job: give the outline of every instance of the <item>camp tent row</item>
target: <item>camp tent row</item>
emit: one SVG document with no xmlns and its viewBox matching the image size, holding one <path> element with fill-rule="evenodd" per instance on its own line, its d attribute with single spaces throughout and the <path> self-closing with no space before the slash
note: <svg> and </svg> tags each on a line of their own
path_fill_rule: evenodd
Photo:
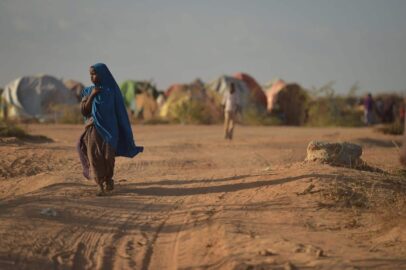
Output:
<svg viewBox="0 0 406 270">
<path fill-rule="evenodd" d="M 77 81 L 71 79 L 63 81 L 64 84 L 67 89 L 71 90 L 74 94 L 77 100 L 80 101 L 81 99 L 81 94 L 84 88 L 85 88 L 83 84 Z"/>
<path fill-rule="evenodd" d="M 0 118 L 18 119 L 30 119 L 47 120 L 54 117 L 54 113 L 52 111 L 53 107 L 61 105 L 72 105 L 77 104 L 76 95 L 64 85 L 62 81 L 54 77 L 47 75 L 38 75 L 36 76 L 26 76 L 18 78 L 6 85 L 1 95 L 1 103 Z"/>
<path fill-rule="evenodd" d="M 201 80 L 197 79 L 189 84 L 175 84 L 169 87 L 166 93 L 166 100 L 163 104 L 160 111 L 160 117 L 175 120 L 180 120 L 184 117 L 188 117 L 193 118 L 196 112 L 201 112 L 204 117 L 203 122 L 208 123 L 215 122 L 216 119 L 221 119 L 221 113 L 220 106 L 221 100 L 211 91 L 207 91 L 205 86 Z"/>
<path fill-rule="evenodd" d="M 307 92 L 299 85 L 295 83 L 287 83 L 281 79 L 277 79 L 265 86 L 265 91 L 267 99 L 267 111 L 276 115 L 281 119 L 284 124 L 289 125 L 301 125 L 305 123 L 306 117 L 307 104 L 306 102 L 308 98 Z"/>
<path fill-rule="evenodd" d="M 160 94 L 154 84 L 150 81 L 143 81 L 127 80 L 120 85 L 120 89 L 122 93 L 126 107 L 127 107 L 131 117 L 135 118 L 140 119 L 148 120 L 157 117 L 159 109 L 157 100 Z"/>
<path fill-rule="evenodd" d="M 243 73 L 238 73 L 231 76 L 224 75 L 206 84 L 198 79 L 188 84 L 175 84 L 171 86 L 163 93 L 158 91 L 154 84 L 150 81 L 143 81 L 127 80 L 120 85 L 124 100 L 130 114 L 133 118 L 146 120 L 158 117 L 176 119 L 182 111 L 186 104 L 198 104 L 199 108 L 203 110 L 210 122 L 222 118 L 221 101 L 223 94 L 230 90 L 231 83 L 235 85 L 236 93 L 241 101 L 242 110 L 253 109 L 263 113 L 273 113 L 282 119 L 285 124 L 294 125 L 303 124 L 305 112 L 305 92 L 298 84 L 288 84 L 281 80 L 276 80 L 263 88 L 250 75 Z M 48 75 L 21 77 L 8 84 L 1 95 L 1 104 L 0 117 L 8 116 L 10 118 L 46 119 L 54 116 L 51 112 L 52 106 L 77 104 L 80 99 L 80 95 L 84 87 L 82 83 L 72 80 L 63 81 Z"/>
</svg>

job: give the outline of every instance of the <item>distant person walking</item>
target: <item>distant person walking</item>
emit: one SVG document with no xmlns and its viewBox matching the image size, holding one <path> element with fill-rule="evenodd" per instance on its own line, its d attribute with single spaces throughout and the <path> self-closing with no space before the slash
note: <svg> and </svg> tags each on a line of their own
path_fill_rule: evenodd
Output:
<svg viewBox="0 0 406 270">
<path fill-rule="evenodd" d="M 235 123 L 235 118 L 237 113 L 240 109 L 240 102 L 238 93 L 236 91 L 234 83 L 231 83 L 230 86 L 229 91 L 225 92 L 224 96 L 223 97 L 222 105 L 224 109 L 224 138 L 227 139 L 232 140 L 233 136 L 233 132 Z"/>
<path fill-rule="evenodd" d="M 364 100 L 364 120 L 366 125 L 368 126 L 372 125 L 373 119 L 373 99 L 371 94 L 369 92 L 368 94 Z"/>
<path fill-rule="evenodd" d="M 131 128 L 121 92 L 117 84 L 109 70 L 105 64 L 99 63 L 90 67 L 90 78 L 94 85 L 86 88 L 82 91 L 81 108 L 82 113 L 85 118 L 85 130 L 79 139 L 78 148 L 80 158 L 83 168 L 83 174 L 88 180 L 92 176 L 100 188 L 98 195 L 104 195 L 106 190 L 110 191 L 114 189 L 114 180 L 113 180 L 115 161 L 115 156 L 133 157 L 144 150 L 143 148 L 135 145 Z"/>
</svg>

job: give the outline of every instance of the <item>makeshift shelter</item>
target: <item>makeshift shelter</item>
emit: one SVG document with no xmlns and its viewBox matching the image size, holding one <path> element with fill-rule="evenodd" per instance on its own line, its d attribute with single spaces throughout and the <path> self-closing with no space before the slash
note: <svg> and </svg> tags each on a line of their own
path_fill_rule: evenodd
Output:
<svg viewBox="0 0 406 270">
<path fill-rule="evenodd" d="M 56 116 L 53 107 L 61 105 L 71 105 L 78 104 L 75 95 L 70 90 L 66 88 L 62 81 L 54 77 L 47 75 L 39 75 L 37 76 L 24 76 L 13 81 L 6 85 L 2 95 L 2 100 L 4 108 L 5 108 L 2 113 L 3 118 L 6 114 L 10 119 L 36 119 L 41 120 L 54 119 Z"/>
<path fill-rule="evenodd" d="M 144 92 L 144 93 L 137 94 L 135 98 L 136 106 L 135 117 L 139 119 L 148 120 L 154 118 L 158 113 L 158 105 L 155 99 L 148 93 Z"/>
<path fill-rule="evenodd" d="M 247 74 L 243 73 L 237 73 L 233 76 L 237 79 L 244 81 L 250 91 L 250 98 L 259 106 L 264 108 L 264 110 L 267 106 L 267 97 L 264 92 L 262 88 L 257 82 L 256 80 Z"/>
<path fill-rule="evenodd" d="M 267 104 L 267 108 L 268 112 L 271 112 L 276 105 L 277 98 L 277 94 L 286 86 L 286 84 L 283 80 L 279 79 L 278 79 L 274 82 L 269 84 L 268 85 L 266 88 Z"/>
<path fill-rule="evenodd" d="M 166 93 L 170 93 L 167 98 L 166 102 L 162 106 L 160 112 L 160 117 L 177 120 L 181 122 L 202 123 L 211 123 L 219 121 L 221 118 L 220 102 L 217 95 L 213 92 L 206 90 L 203 83 L 198 79 L 189 84 L 176 84 L 169 87 Z"/>
<path fill-rule="evenodd" d="M 185 86 L 185 84 L 174 84 L 170 86 L 164 93 L 166 98 L 168 98 L 171 94 L 176 92 L 183 91 Z"/>
<path fill-rule="evenodd" d="M 206 89 L 207 89 L 216 93 L 220 96 L 220 102 L 222 97 L 226 92 L 230 91 L 230 84 L 234 84 L 235 88 L 235 92 L 239 97 L 241 104 L 242 110 L 243 110 L 249 107 L 252 103 L 251 98 L 250 91 L 248 87 L 245 82 L 239 79 L 230 76 L 226 76 L 224 75 L 206 85 Z"/>
<path fill-rule="evenodd" d="M 71 80 L 66 80 L 63 82 L 66 88 L 67 88 L 72 91 L 75 95 L 78 101 L 80 102 L 81 98 L 81 94 L 83 90 L 85 87 L 82 83 L 69 79 Z"/>
<path fill-rule="evenodd" d="M 130 110 L 131 115 L 135 116 L 136 118 L 143 119 L 150 119 L 155 116 L 158 112 L 158 107 L 156 99 L 159 95 L 159 93 L 155 86 L 149 81 L 141 81 L 127 80 L 120 85 L 120 89 L 123 95 L 126 107 Z"/>
<path fill-rule="evenodd" d="M 166 100 L 166 96 L 165 96 L 164 92 L 161 92 L 158 96 L 156 100 L 157 103 L 159 108 L 163 108 L 162 107 L 164 104 Z"/>
<path fill-rule="evenodd" d="M 268 111 L 277 115 L 281 119 L 284 124 L 291 125 L 303 125 L 306 119 L 307 102 L 307 95 L 306 91 L 301 88 L 301 86 L 295 83 L 287 84 L 281 80 L 277 80 L 274 84 L 273 83 L 267 92 L 268 102 Z"/>
</svg>

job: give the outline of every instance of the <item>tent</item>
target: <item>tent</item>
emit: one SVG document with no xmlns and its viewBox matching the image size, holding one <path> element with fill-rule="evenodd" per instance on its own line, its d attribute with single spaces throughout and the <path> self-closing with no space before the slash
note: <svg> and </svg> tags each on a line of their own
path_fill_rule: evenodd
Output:
<svg viewBox="0 0 406 270">
<path fill-rule="evenodd" d="M 180 92 L 184 90 L 185 84 L 181 84 L 177 83 L 172 85 L 164 92 L 166 98 L 167 98 L 173 93 L 177 92 L 181 91 Z"/>
<path fill-rule="evenodd" d="M 85 87 L 82 83 L 69 79 L 71 80 L 67 80 L 63 81 L 65 87 L 72 91 L 75 95 L 78 101 L 80 102 L 81 98 L 81 94 L 83 90 Z"/>
<path fill-rule="evenodd" d="M 159 107 L 158 109 L 158 104 L 154 98 L 153 96 L 146 92 L 142 92 L 144 93 L 137 94 L 135 98 L 136 110 L 134 113 L 136 118 L 140 119 L 147 120 L 151 119 L 158 115 Z"/>
<path fill-rule="evenodd" d="M 235 85 L 237 95 L 239 96 L 241 103 L 241 107 L 242 111 L 248 109 L 252 110 L 253 109 L 258 112 L 262 112 L 266 110 L 266 97 L 261 88 L 253 78 L 246 74 L 238 73 L 233 77 L 224 75 L 206 85 L 206 88 L 217 93 L 222 97 L 224 93 L 230 90 L 231 82 Z"/>
<path fill-rule="evenodd" d="M 126 107 L 129 109 L 131 115 L 137 118 L 146 120 L 150 119 L 154 117 L 158 114 L 158 105 L 156 101 L 157 97 L 159 96 L 159 92 L 153 84 L 149 81 L 143 81 L 127 80 L 120 85 L 120 89 L 123 95 Z"/>
<path fill-rule="evenodd" d="M 3 110 L 2 117 L 6 114 L 9 118 L 22 119 L 33 119 L 46 120 L 49 118 L 55 118 L 54 112 L 52 112 L 54 107 L 60 105 L 71 105 L 78 104 L 75 95 L 70 90 L 66 88 L 62 81 L 52 76 L 46 75 L 38 75 L 36 76 L 27 76 L 21 77 L 13 81 L 6 85 L 2 94 L 2 99 L 3 105 L 6 109 Z"/>
<path fill-rule="evenodd" d="M 295 83 L 286 84 L 283 80 L 279 80 L 272 84 L 270 88 L 266 91 L 268 99 L 268 111 L 277 115 L 282 120 L 284 124 L 291 125 L 303 125 L 306 119 L 307 101 L 308 97 L 306 91 L 299 85 Z"/>
<path fill-rule="evenodd" d="M 219 95 L 220 102 L 222 98 L 222 97 L 226 92 L 230 91 L 230 86 L 232 82 L 235 86 L 235 92 L 239 97 L 241 102 L 241 106 L 243 110 L 248 107 L 251 103 L 250 96 L 250 91 L 248 87 L 245 82 L 236 78 L 229 76 L 224 75 L 206 85 L 206 87 L 209 91 L 213 91 Z"/>
<path fill-rule="evenodd" d="M 254 78 L 247 74 L 243 73 L 237 73 L 233 76 L 237 79 L 244 81 L 248 87 L 250 91 L 250 98 L 259 106 L 264 108 L 264 110 L 267 106 L 267 97 L 264 92 L 262 88 L 257 82 Z"/>
<path fill-rule="evenodd" d="M 165 93 L 169 93 L 165 102 L 162 106 L 160 112 L 160 116 L 164 118 L 179 120 L 182 122 L 183 120 L 198 123 L 210 123 L 218 121 L 221 117 L 220 103 L 221 101 L 216 93 L 206 89 L 202 81 L 198 79 L 189 84 L 175 84 L 169 87 Z"/>
<path fill-rule="evenodd" d="M 286 86 L 286 83 L 282 80 L 280 79 L 278 79 L 273 82 L 269 83 L 267 87 L 266 85 L 267 106 L 267 110 L 270 112 L 272 111 L 277 104 L 276 105 L 277 97 L 278 93 Z"/>
</svg>

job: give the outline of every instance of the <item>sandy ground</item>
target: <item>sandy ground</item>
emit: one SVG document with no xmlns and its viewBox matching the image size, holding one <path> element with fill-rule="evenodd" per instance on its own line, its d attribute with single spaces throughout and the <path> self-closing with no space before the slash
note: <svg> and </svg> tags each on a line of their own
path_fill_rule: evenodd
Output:
<svg viewBox="0 0 406 270">
<path fill-rule="evenodd" d="M 261 127 L 237 127 L 234 141 L 230 142 L 222 140 L 222 126 L 133 126 L 136 142 L 145 147 L 145 152 L 133 159 L 118 158 L 115 173 L 116 189 L 111 196 L 97 197 L 95 183 L 83 179 L 75 147 L 75 143 L 83 127 L 79 126 L 29 125 L 27 130 L 33 134 L 42 134 L 52 138 L 54 143 L 24 142 L 14 139 L 1 139 L 0 147 L 0 269 L 406 269 L 406 238 L 404 231 L 406 222 L 395 214 L 388 220 L 383 219 L 380 209 L 329 206 L 321 191 L 334 181 L 361 181 L 371 179 L 383 179 L 383 174 L 307 163 L 303 162 L 308 141 L 316 140 L 357 142 L 364 147 L 363 159 L 370 165 L 394 175 L 400 170 L 395 143 L 400 143 L 400 137 L 379 134 L 370 129 Z"/>
</svg>

